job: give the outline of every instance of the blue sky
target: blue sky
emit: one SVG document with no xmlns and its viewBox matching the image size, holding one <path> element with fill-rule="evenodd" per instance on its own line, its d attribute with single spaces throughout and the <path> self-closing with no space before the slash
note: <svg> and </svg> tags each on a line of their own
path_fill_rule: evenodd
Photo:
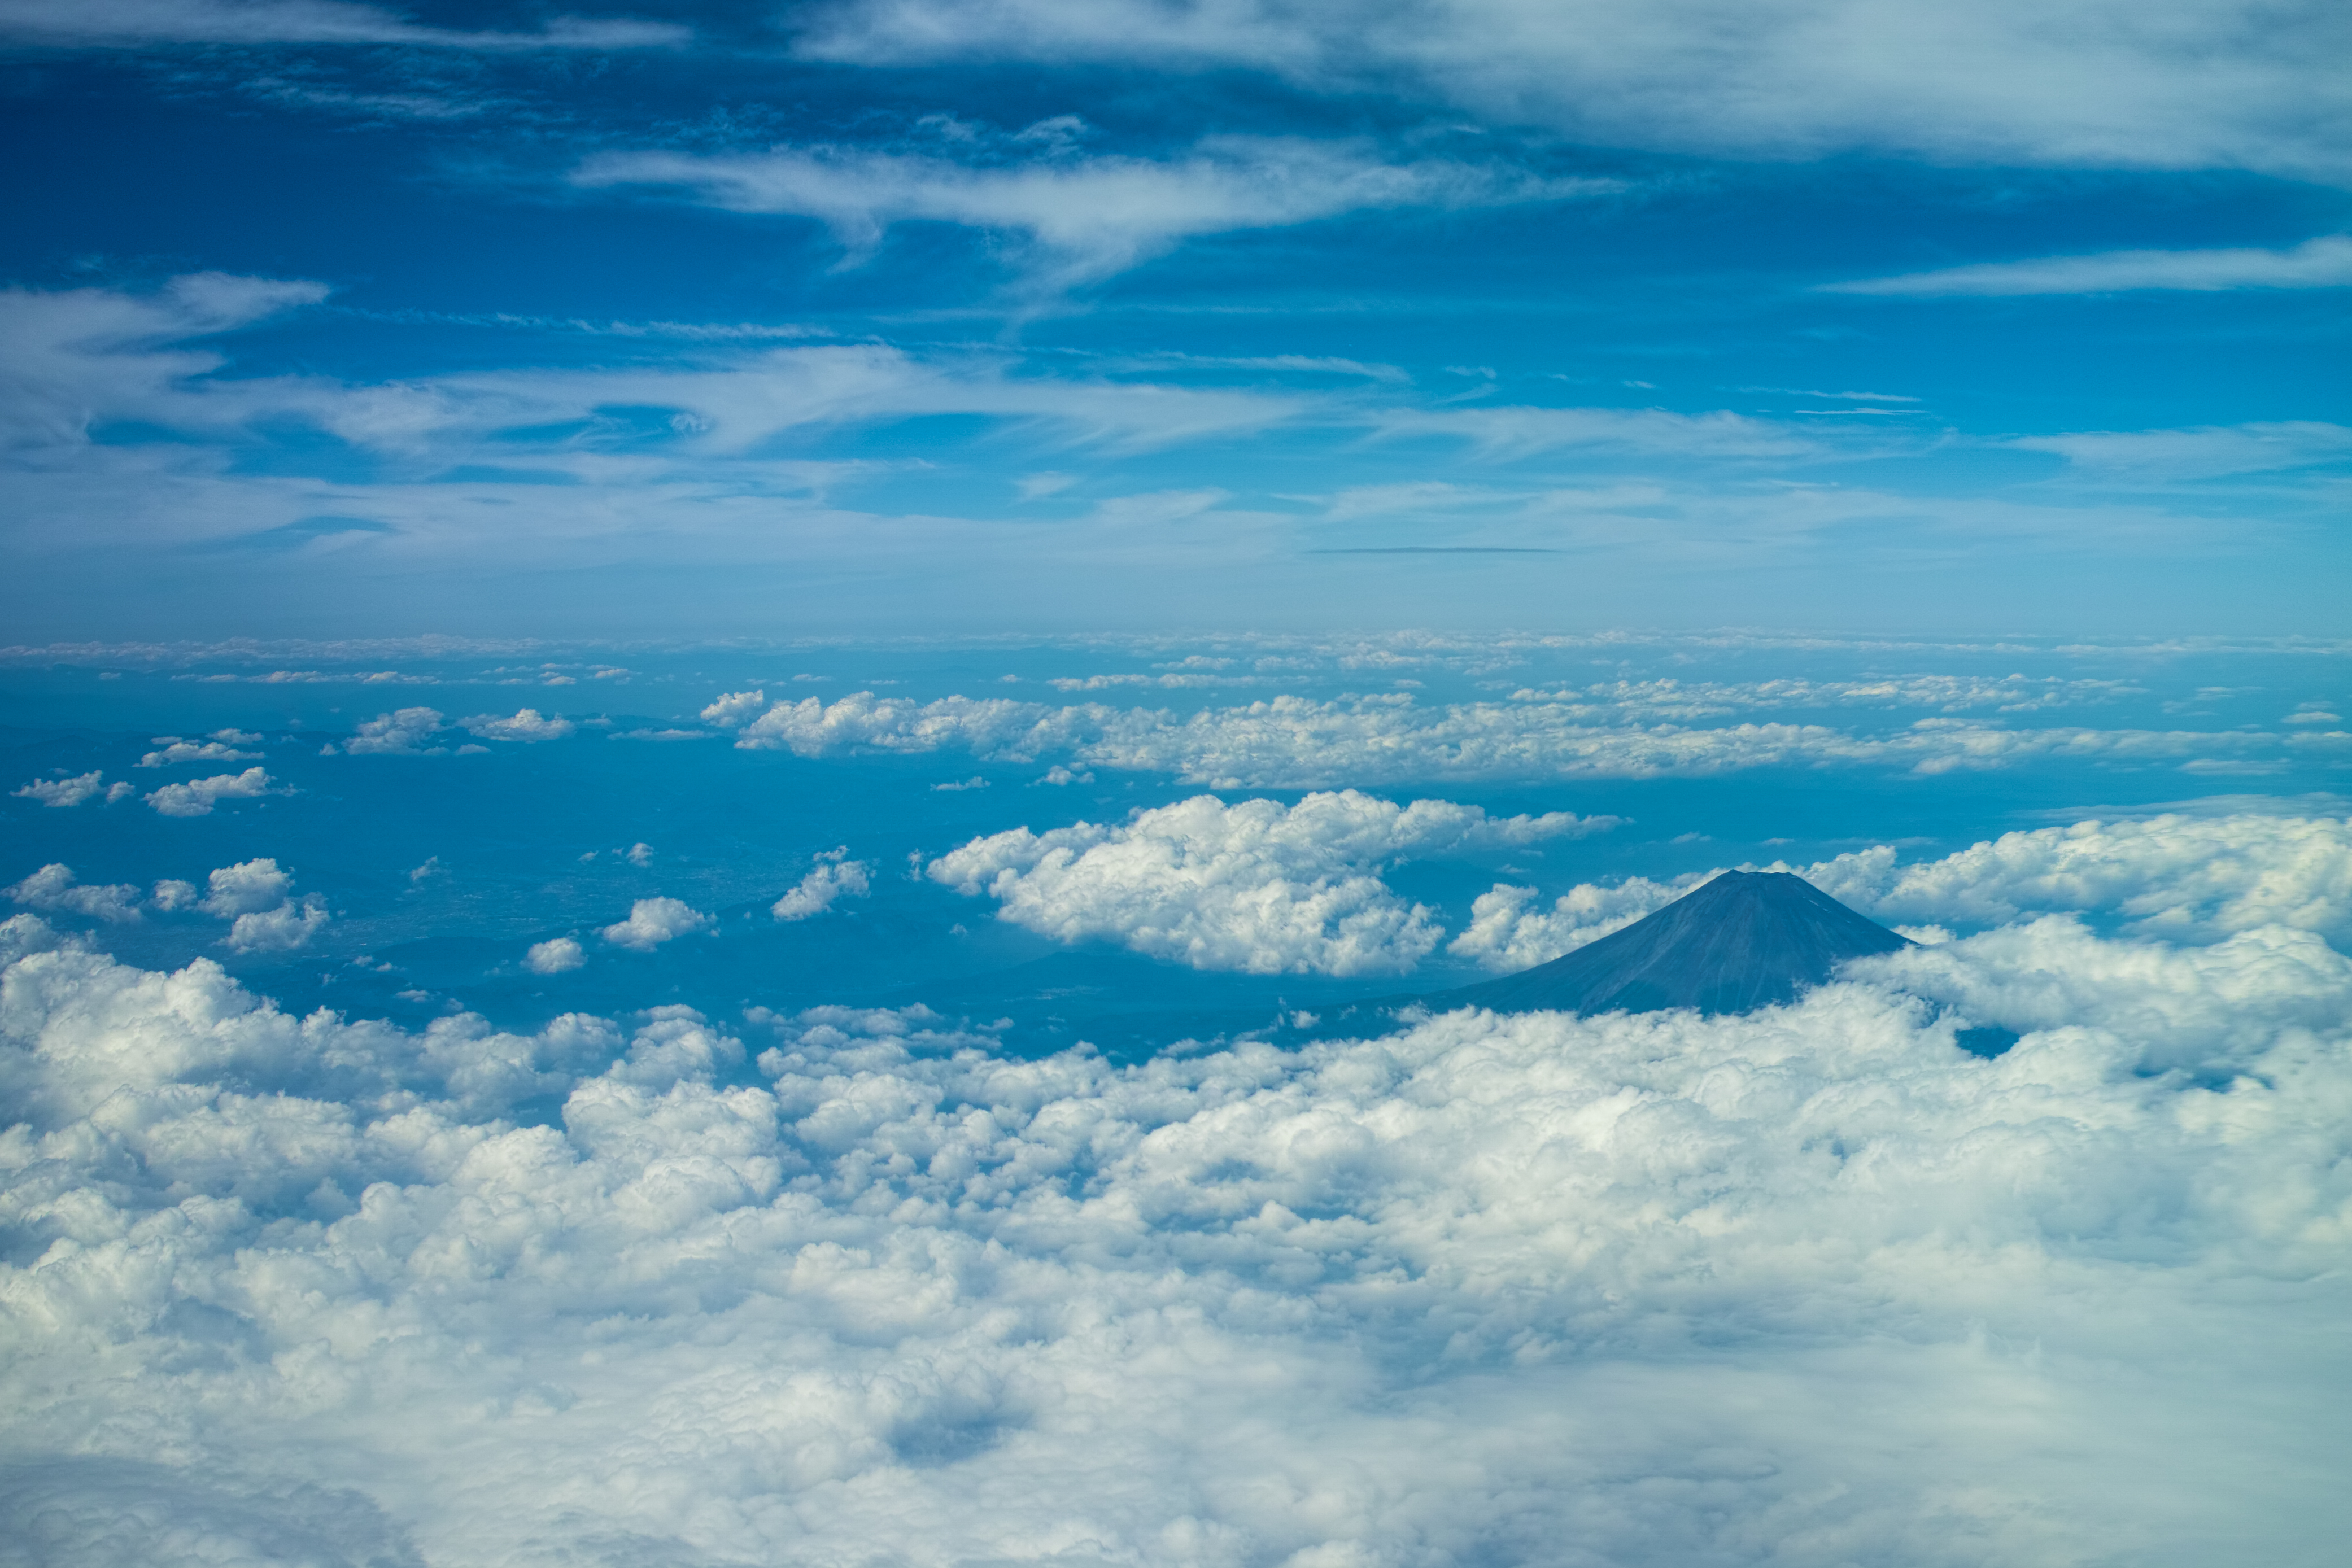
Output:
<svg viewBox="0 0 2352 1568">
<path fill-rule="evenodd" d="M 295 0 L 0 0 L 0 1557 L 68 1568 L 198 1560 L 287 1567 L 1845 1568 L 2336 1568 L 2352 1528 L 2352 636 L 2346 623 L 2352 8 L 2273 0 L 908 0 L 593 11 Z M 1780 1007 L 1590 1016 L 1408 1007 L 1604 942 L 1729 869 L 1786 871 L 1908 939 Z"/>
<path fill-rule="evenodd" d="M 2151 634 L 2340 631 L 2347 459 L 2345 23 L 2328 5 L 1984 5 L 1942 18 L 1890 7 L 1792 5 L 866 5 L 580 13 L 225 3 L 16 5 L 0 18 L 11 145 L 6 178 L 7 612 L 24 641 L 130 634 L 786 634 L 1256 627 L 1748 625 Z"/>
</svg>

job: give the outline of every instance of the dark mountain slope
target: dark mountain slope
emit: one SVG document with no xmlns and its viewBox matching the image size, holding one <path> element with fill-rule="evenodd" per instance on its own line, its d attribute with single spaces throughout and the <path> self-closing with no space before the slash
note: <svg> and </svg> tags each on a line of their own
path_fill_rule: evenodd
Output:
<svg viewBox="0 0 2352 1568">
<path fill-rule="evenodd" d="M 1438 1012 L 1470 1005 L 1502 1011 L 1555 1010 L 1592 1013 L 1693 1008 L 1706 1013 L 1732 1013 L 1793 999 L 1801 988 L 1828 981 L 1838 965 L 1851 958 L 1900 949 L 1912 944 L 1790 873 L 1727 872 L 1663 910 L 1550 962 L 1500 978 L 1422 998 L 1422 1004 Z"/>
</svg>

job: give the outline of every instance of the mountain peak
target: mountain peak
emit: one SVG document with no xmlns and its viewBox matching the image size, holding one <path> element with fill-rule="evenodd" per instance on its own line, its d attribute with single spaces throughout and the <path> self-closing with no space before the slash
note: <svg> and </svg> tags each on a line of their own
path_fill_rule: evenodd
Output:
<svg viewBox="0 0 2352 1568">
<path fill-rule="evenodd" d="M 1847 959 L 1897 950 L 1912 944 L 1790 873 L 1725 872 L 1664 909 L 1548 963 L 1508 976 L 1423 998 L 1426 1005 L 1443 1010 L 1469 1005 L 1501 1011 L 1555 1010 L 1592 1013 L 1693 1008 L 1708 1014 L 1738 1012 L 1793 999 L 1801 988 L 1823 983 Z"/>
</svg>

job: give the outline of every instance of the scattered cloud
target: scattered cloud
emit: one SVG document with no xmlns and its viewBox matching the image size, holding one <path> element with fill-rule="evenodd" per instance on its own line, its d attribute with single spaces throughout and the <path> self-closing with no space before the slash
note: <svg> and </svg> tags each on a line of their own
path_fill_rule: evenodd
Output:
<svg viewBox="0 0 2352 1568">
<path fill-rule="evenodd" d="M 584 950 L 576 939 L 562 937 L 533 944 L 525 954 L 525 967 L 534 974 L 551 976 L 583 967 L 587 961 Z"/>
<path fill-rule="evenodd" d="M 635 900 L 627 919 L 603 928 L 599 935 L 610 945 L 638 952 L 649 952 L 665 942 L 713 926 L 713 916 L 695 910 L 682 901 L 668 896 Z"/>
<path fill-rule="evenodd" d="M 872 867 L 866 862 L 848 859 L 845 846 L 816 856 L 819 862 L 798 884 L 777 900 L 771 908 L 772 916 L 780 921 L 797 922 L 826 912 L 842 896 L 866 897 L 869 895 Z"/>
<path fill-rule="evenodd" d="M 563 738 L 573 733 L 576 727 L 572 720 L 557 716 L 542 716 L 536 708 L 523 707 L 511 716 L 504 717 L 493 715 L 478 715 L 461 720 L 462 726 L 478 737 L 498 740 L 532 743 Z"/>
<path fill-rule="evenodd" d="M 194 817 L 209 815 L 222 800 L 257 798 L 272 793 L 273 779 L 258 765 L 234 775 L 226 774 L 162 786 L 144 798 L 153 810 L 165 816 Z"/>
<path fill-rule="evenodd" d="M 110 804 L 136 793 L 135 788 L 124 780 L 106 787 L 101 769 L 58 779 L 33 780 L 11 793 L 16 797 L 34 800 L 49 808 L 72 808 L 99 798 Z"/>
<path fill-rule="evenodd" d="M 14 903 L 49 913 L 70 913 L 111 923 L 126 923 L 139 920 L 140 890 L 132 884 L 78 884 L 69 866 L 54 862 L 42 867 L 4 891 Z"/>
<path fill-rule="evenodd" d="M 446 747 L 428 744 L 446 725 L 439 711 L 421 706 L 412 706 L 381 715 L 360 723 L 352 737 L 343 742 L 341 750 L 350 755 L 445 755 Z"/>
</svg>

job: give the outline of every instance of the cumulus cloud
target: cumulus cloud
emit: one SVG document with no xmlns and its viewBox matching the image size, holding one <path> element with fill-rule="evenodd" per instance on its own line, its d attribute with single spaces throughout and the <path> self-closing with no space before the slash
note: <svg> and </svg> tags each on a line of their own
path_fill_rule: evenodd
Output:
<svg viewBox="0 0 2352 1568">
<path fill-rule="evenodd" d="M 606 943 L 638 952 L 649 952 L 661 944 L 714 925 L 713 916 L 695 910 L 683 901 L 666 896 L 635 900 L 626 919 L 603 928 L 600 935 Z"/>
<path fill-rule="evenodd" d="M 528 950 L 524 960 L 526 967 L 535 974 L 550 976 L 579 968 L 586 963 L 585 952 L 578 941 L 568 936 L 534 944 Z"/>
<path fill-rule="evenodd" d="M 307 946 L 331 919 L 323 898 L 310 894 L 298 902 L 292 897 L 293 877 L 272 858 L 258 858 L 210 872 L 206 893 L 200 902 L 194 901 L 194 890 L 184 883 L 158 883 L 157 903 L 167 909 L 189 905 L 233 923 L 224 944 L 235 951 L 246 953 L 294 951 Z"/>
<path fill-rule="evenodd" d="M 2147 290 L 2216 291 L 2254 288 L 2352 287 L 2352 237 L 2334 235 L 2315 238 L 2287 249 L 2138 250 L 1971 265 L 1922 273 L 1824 285 L 1828 292 L 1890 296 L 2011 296 L 2095 293 Z"/>
<path fill-rule="evenodd" d="M 1026 1061 L 924 1009 L 757 1014 L 759 1081 L 744 1081 L 745 1042 L 688 1009 L 656 1008 L 629 1029 L 572 1016 L 528 1036 L 456 1018 L 422 1031 L 280 1012 L 204 963 L 167 975 L 124 967 L 20 916 L 1 925 L 0 1088 L 19 1124 L 0 1139 L 0 1214 L 19 1241 L 0 1270 L 0 1391 L 16 1413 L 0 1529 L 62 1563 L 161 1559 L 198 1542 L 218 1560 L 1022 1561 L 1328 1564 L 1522 1559 L 1571 1549 L 1596 1563 L 2064 1563 L 2129 1552 L 2153 1568 L 2326 1560 L 2344 1517 L 2325 1437 L 2340 1427 L 2352 966 L 2309 933 L 2267 927 L 2203 949 L 2105 940 L 2062 920 L 1968 937 L 1748 1018 L 1443 1016 L 1384 1040 L 1231 1049 L 1121 1068 L 1086 1050 Z M 1955 1029 L 1992 1018 L 2024 1038 L 1990 1061 L 1957 1048 Z M 545 1095 L 562 1114 L 520 1123 L 509 1108 Z"/>
<path fill-rule="evenodd" d="M 1948 926 L 1984 927 L 2052 915 L 2090 915 L 2112 920 L 2136 934 L 2204 944 L 2263 927 L 2311 931 L 2341 942 L 2352 937 L 2352 820 L 2235 811 L 2208 818 L 2169 813 L 2137 821 L 2091 821 L 2003 835 L 1939 859 L 1902 864 L 1895 847 L 1883 845 L 1802 866 L 1778 862 L 1767 869 L 1793 871 L 1832 895 L 1905 932 L 1925 929 L 1939 942 L 1949 938 Z M 1580 884 L 1543 908 L 1535 888 L 1499 883 L 1475 901 L 1472 923 L 1447 949 L 1500 972 L 1520 969 L 1567 953 L 1670 904 L 1717 873 L 1711 870 L 1662 882 L 1634 876 L 1614 885 Z"/>
<path fill-rule="evenodd" d="M 440 712 L 427 707 L 413 706 L 380 715 L 359 724 L 353 737 L 343 743 L 342 749 L 350 755 L 402 755 L 441 754 L 446 748 L 428 744 L 446 725 Z"/>
<path fill-rule="evenodd" d="M 1878 766 L 1926 775 L 2060 760 L 2176 763 L 2264 761 L 2296 749 L 2352 745 L 2352 737 L 2053 726 L 2028 729 L 1944 715 L 1947 710 L 1986 704 L 2021 712 L 2091 697 L 2093 689 L 2037 682 L 1927 678 L 1909 682 L 1763 683 L 1683 691 L 1655 681 L 1620 692 L 1518 693 L 1513 700 L 1419 707 L 1407 693 L 1322 701 L 1289 695 L 1180 717 L 1169 711 L 1089 704 L 1060 707 L 1004 698 L 948 697 L 928 702 L 853 692 L 829 706 L 815 696 L 758 707 L 759 693 L 732 693 L 705 710 L 706 719 L 734 730 L 737 747 L 814 756 L 856 751 L 916 753 L 954 748 L 1021 762 L 1060 751 L 1083 765 L 1164 772 L 1214 788 L 1311 788 L 1348 779 L 1368 782 L 1599 777 L 1706 776 L 1764 767 Z M 1864 734 L 1820 724 L 1778 721 L 1699 727 L 1686 721 L 1746 706 L 1804 706 L 1851 700 L 1853 704 L 1936 706 L 1939 714 L 1887 733 Z M 1776 695 L 1759 689 L 1777 683 L 1795 688 Z"/>
<path fill-rule="evenodd" d="M 1622 188 L 1616 180 L 1538 178 L 1513 171 L 1438 160 L 1391 161 L 1367 143 L 1230 135 L 1206 138 L 1182 156 L 1166 159 L 1038 152 L 1036 145 L 1013 147 L 1031 155 L 992 165 L 855 147 L 779 148 L 753 154 L 705 155 L 668 152 L 614 152 L 592 158 L 572 175 L 583 185 L 654 184 L 683 187 L 730 211 L 800 214 L 824 222 L 855 259 L 872 252 L 893 225 L 919 220 L 959 224 L 1026 236 L 1030 265 L 1053 285 L 1069 285 L 1121 271 L 1195 235 L 1300 224 L 1366 209 L 1483 206 L 1584 195 Z"/>
<path fill-rule="evenodd" d="M 186 740 L 177 737 L 157 737 L 156 742 L 160 749 L 145 753 L 138 766 L 143 768 L 154 768 L 197 761 L 214 762 L 253 760 L 259 754 L 238 749 L 239 744 L 249 744 L 258 737 L 230 730 L 226 736 L 200 741 Z"/>
<path fill-rule="evenodd" d="M 234 775 L 221 775 L 165 785 L 144 797 L 152 809 L 163 815 L 177 817 L 208 816 L 221 800 L 256 798 L 271 793 L 272 779 L 262 768 L 257 766 Z"/>
<path fill-rule="evenodd" d="M 133 884 L 78 884 L 69 866 L 55 862 L 45 865 L 5 890 L 5 895 L 16 904 L 49 912 L 69 912 L 115 924 L 139 920 L 140 890 Z"/>
<path fill-rule="evenodd" d="M 573 733 L 575 727 L 572 721 L 560 716 L 542 716 L 535 708 L 524 707 L 509 717 L 488 715 L 477 716 L 459 721 L 470 733 L 484 738 L 509 741 L 536 742 L 562 738 Z"/>
<path fill-rule="evenodd" d="M 17 797 L 36 800 L 47 808 L 71 808 L 100 797 L 109 804 L 137 792 L 131 784 L 120 781 L 110 787 L 104 784 L 101 769 L 54 779 L 36 779 L 12 792 Z"/>
<path fill-rule="evenodd" d="M 2003 835 L 1937 861 L 1901 866 L 1891 848 L 1850 853 L 1806 869 L 1805 874 L 1827 892 L 1882 915 L 1994 925 L 2048 912 L 2112 911 L 2144 934 L 2200 941 L 2269 925 L 2315 931 L 2343 939 L 2352 929 L 2352 819 L 2241 813 L 2214 817 L 2168 814 L 2137 821 L 2091 821 Z"/>
<path fill-rule="evenodd" d="M 1398 896 L 1378 875 L 1386 862 L 1605 831 L 1616 821 L 1559 812 L 1496 820 L 1478 808 L 1424 799 L 1406 806 L 1350 790 L 1308 795 L 1293 808 L 1262 799 L 1228 806 L 1212 795 L 1134 813 L 1123 826 L 1079 824 L 1038 834 L 1025 828 L 977 839 L 929 862 L 926 874 L 971 896 L 985 892 L 1000 903 L 999 917 L 1067 943 L 1103 938 L 1203 969 L 1353 975 L 1408 971 L 1443 938 L 1433 910 Z"/>
<path fill-rule="evenodd" d="M 772 904 L 771 913 L 776 920 L 790 922 L 803 920 L 825 912 L 842 896 L 868 896 L 872 867 L 866 862 L 848 859 L 845 846 L 816 856 L 819 862 L 800 883 Z"/>
<path fill-rule="evenodd" d="M 1714 873 L 1693 873 L 1662 882 L 1636 876 L 1611 885 L 1580 884 L 1555 900 L 1549 909 L 1538 908 L 1538 894 L 1535 887 L 1500 883 L 1474 901 L 1470 925 L 1448 945 L 1448 953 L 1472 958 L 1496 972 L 1511 972 L 1545 962 L 1626 926 L 1683 896 Z"/>
</svg>

